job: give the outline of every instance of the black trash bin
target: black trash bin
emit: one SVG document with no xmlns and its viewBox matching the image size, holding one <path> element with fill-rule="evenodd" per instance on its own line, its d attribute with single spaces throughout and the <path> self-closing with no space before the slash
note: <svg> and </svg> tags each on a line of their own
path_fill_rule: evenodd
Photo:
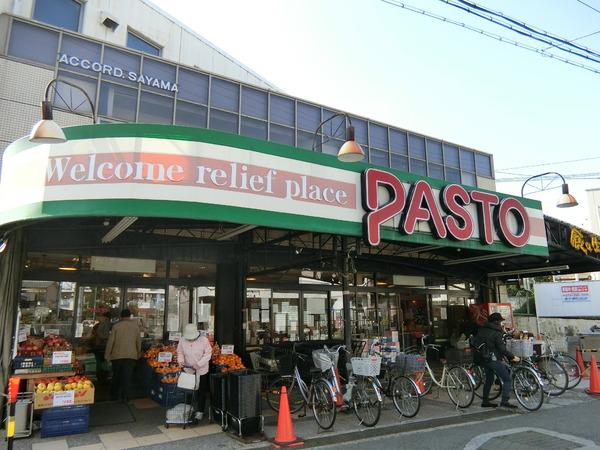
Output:
<svg viewBox="0 0 600 450">
<path fill-rule="evenodd" d="M 230 372 L 227 382 L 227 397 L 226 401 L 227 417 L 227 421 L 230 429 L 240 436 L 243 436 L 262 432 L 264 419 L 262 415 L 261 396 L 261 374 L 246 370 Z"/>
</svg>

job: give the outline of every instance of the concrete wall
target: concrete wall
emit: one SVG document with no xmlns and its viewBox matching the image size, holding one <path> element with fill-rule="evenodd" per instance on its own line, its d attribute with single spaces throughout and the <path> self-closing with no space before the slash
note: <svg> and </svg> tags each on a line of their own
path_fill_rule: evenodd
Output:
<svg viewBox="0 0 600 450">
<path fill-rule="evenodd" d="M 83 2 L 83 14 L 79 32 L 85 35 L 121 46 L 126 46 L 128 29 L 134 31 L 140 36 L 162 48 L 161 57 L 173 61 L 268 89 L 278 90 L 275 86 L 229 55 L 164 12 L 147 0 L 88 0 Z M 34 0 L 0 0 L 0 13 L 7 13 L 32 19 L 34 7 Z M 120 24 L 114 31 L 100 23 L 103 13 L 107 13 Z"/>
</svg>

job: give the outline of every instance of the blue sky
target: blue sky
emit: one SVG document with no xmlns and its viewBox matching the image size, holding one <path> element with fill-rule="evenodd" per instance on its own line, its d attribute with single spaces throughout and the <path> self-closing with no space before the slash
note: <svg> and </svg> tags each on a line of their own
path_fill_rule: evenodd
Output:
<svg viewBox="0 0 600 450">
<path fill-rule="evenodd" d="M 263 76 L 289 94 L 493 154 L 497 179 L 512 177 L 502 169 L 534 165 L 538 167 L 505 170 L 513 174 L 532 175 L 547 171 L 558 171 L 564 175 L 600 172 L 600 153 L 597 135 L 600 112 L 600 75 L 570 66 L 442 22 L 375 0 L 221 0 L 217 1 L 151 0 L 158 6 Z M 576 0 L 480 0 L 480 4 L 569 39 L 600 30 L 600 14 Z M 560 193 L 557 189 L 527 195 L 543 201 L 544 213 L 588 228 L 588 209 L 585 189 L 600 187 L 600 178 L 590 180 L 567 180 L 580 203 L 579 207 L 561 210 L 552 206 Z M 527 43 L 535 43 L 436 0 L 410 0 L 408 4 Z M 519 194 L 521 182 L 497 182 L 497 191 Z M 600 50 L 600 33 L 576 42 Z M 600 0 L 584 0 L 591 6 L 600 10 Z M 573 163 L 559 162 L 595 158 Z"/>
</svg>

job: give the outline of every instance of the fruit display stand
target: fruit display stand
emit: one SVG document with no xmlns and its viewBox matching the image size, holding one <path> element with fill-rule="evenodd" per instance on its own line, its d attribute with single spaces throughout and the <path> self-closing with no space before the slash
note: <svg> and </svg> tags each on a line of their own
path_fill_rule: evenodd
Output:
<svg viewBox="0 0 600 450">
<path fill-rule="evenodd" d="M 145 382 L 147 387 L 147 393 L 150 398 L 158 403 L 162 406 L 172 406 L 183 400 L 183 395 L 177 391 L 177 380 L 180 372 L 180 368 L 177 362 L 177 350 L 175 345 L 156 345 L 148 349 L 144 354 L 146 361 L 146 367 L 144 371 Z"/>
<path fill-rule="evenodd" d="M 88 404 L 94 403 L 95 390 L 91 380 L 84 376 L 76 376 L 73 375 L 61 378 L 55 377 L 38 379 L 35 385 L 34 396 L 34 409 L 38 410 L 57 407 Z"/>
</svg>

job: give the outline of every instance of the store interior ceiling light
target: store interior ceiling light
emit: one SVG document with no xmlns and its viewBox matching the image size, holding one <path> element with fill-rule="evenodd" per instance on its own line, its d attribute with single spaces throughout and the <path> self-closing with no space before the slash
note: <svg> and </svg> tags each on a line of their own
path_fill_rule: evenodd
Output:
<svg viewBox="0 0 600 450">
<path fill-rule="evenodd" d="M 63 267 L 59 267 L 59 270 L 64 271 L 76 271 L 79 269 L 76 267 L 65 266 Z"/>
<path fill-rule="evenodd" d="M 131 225 L 138 220 L 138 217 L 132 216 L 128 216 L 122 218 L 117 224 L 102 237 L 101 242 L 104 243 L 109 243 L 122 233 Z"/>
<path fill-rule="evenodd" d="M 225 240 L 238 235 L 247 231 L 249 231 L 257 227 L 256 225 L 244 225 L 239 227 L 238 227 L 226 232 L 217 238 L 215 239 L 219 241 Z"/>
<path fill-rule="evenodd" d="M 547 272 L 552 272 L 565 270 L 569 270 L 570 266 L 568 265 L 561 265 L 557 266 L 549 266 L 536 268 L 515 270 L 509 271 L 493 272 L 487 273 L 488 277 L 494 277 L 516 275 L 520 275 L 540 273 Z"/>
<path fill-rule="evenodd" d="M 454 265 L 473 262 L 483 261 L 497 259 L 510 257 L 515 255 L 511 253 L 501 253 L 499 254 L 495 254 L 479 256 L 474 257 L 457 259 L 445 261 L 444 260 L 443 265 Z"/>
</svg>

